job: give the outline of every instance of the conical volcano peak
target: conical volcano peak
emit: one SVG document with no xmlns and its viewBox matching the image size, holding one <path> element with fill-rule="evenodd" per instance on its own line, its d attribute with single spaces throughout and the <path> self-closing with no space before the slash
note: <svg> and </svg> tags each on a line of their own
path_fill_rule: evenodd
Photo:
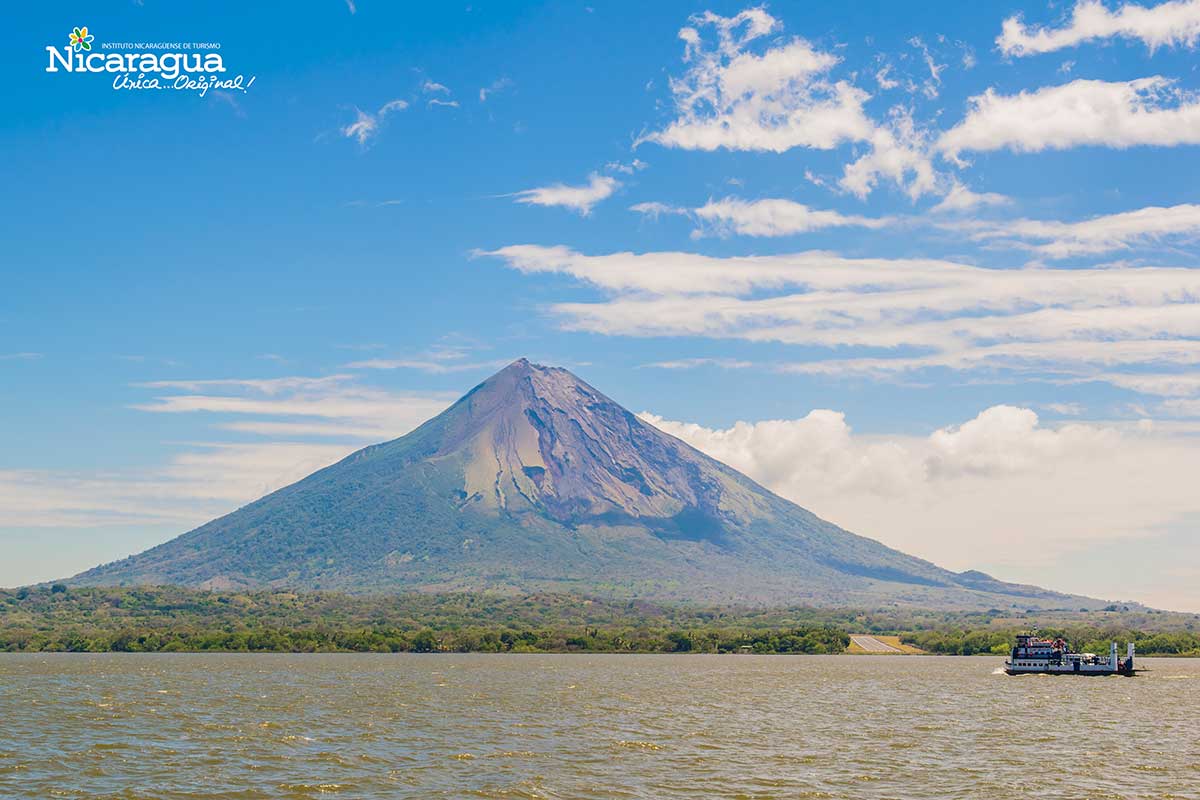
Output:
<svg viewBox="0 0 1200 800">
<path fill-rule="evenodd" d="M 547 405 L 564 410 L 572 409 L 586 412 L 590 406 L 600 403 L 617 404 L 566 369 L 533 363 L 524 357 L 514 361 L 478 385 L 462 398 L 456 406 L 463 405 L 472 419 L 477 422 L 502 409 L 522 409 L 540 405 Z"/>
<path fill-rule="evenodd" d="M 942 569 L 837 528 L 645 422 L 567 370 L 535 364 L 522 357 L 479 384 L 448 409 L 406 436 L 366 449 L 153 550 L 76 576 L 75 583 L 179 584 L 209 588 L 256 587 L 346 589 L 356 591 L 497 589 L 582 591 L 710 601 L 781 600 L 841 604 L 935 600 L 984 609 L 1015 603 L 1056 607 L 1083 600 Z"/>
<path fill-rule="evenodd" d="M 439 456 L 462 458 L 466 504 L 502 510 L 508 513 L 536 511 L 559 521 L 578 521 L 604 515 L 668 517 L 702 501 L 686 470 L 679 470 L 679 458 L 698 455 L 681 443 L 650 427 L 566 369 L 537 365 L 520 358 L 475 388 L 450 410 L 446 435 Z M 661 465 L 670 464 L 675 474 L 663 474 Z M 708 497 L 705 503 L 715 507 L 716 497 Z"/>
</svg>

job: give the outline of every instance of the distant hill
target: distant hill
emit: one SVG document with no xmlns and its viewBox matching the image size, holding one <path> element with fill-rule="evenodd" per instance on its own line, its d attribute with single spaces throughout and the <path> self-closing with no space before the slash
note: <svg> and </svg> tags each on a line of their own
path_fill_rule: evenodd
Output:
<svg viewBox="0 0 1200 800">
<path fill-rule="evenodd" d="M 999 581 L 977 571 L 955 573 L 836 527 L 643 421 L 566 370 L 535 365 L 522 358 L 479 385 L 444 412 L 404 437 L 366 448 L 302 480 L 142 554 L 89 570 L 66 582 L 77 585 L 167 584 L 212 589 L 278 588 L 366 593 L 478 591 L 564 591 L 579 594 L 717 603 L 808 603 L 830 606 L 877 606 L 888 604 L 953 608 L 1096 608 L 1101 602 Z"/>
</svg>

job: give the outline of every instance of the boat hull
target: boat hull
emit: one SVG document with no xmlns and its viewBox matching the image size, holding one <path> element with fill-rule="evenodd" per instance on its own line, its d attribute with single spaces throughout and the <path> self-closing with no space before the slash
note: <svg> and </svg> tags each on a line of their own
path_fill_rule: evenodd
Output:
<svg viewBox="0 0 1200 800">
<path fill-rule="evenodd" d="M 1069 668 L 1047 667 L 1022 667 L 1018 668 L 1006 667 L 1004 672 L 1008 675 L 1061 675 L 1084 676 L 1111 676 L 1116 675 L 1130 677 L 1136 675 L 1137 669 L 1126 669 L 1116 670 L 1109 668 L 1088 670 L 1084 669 L 1077 670 Z"/>
</svg>

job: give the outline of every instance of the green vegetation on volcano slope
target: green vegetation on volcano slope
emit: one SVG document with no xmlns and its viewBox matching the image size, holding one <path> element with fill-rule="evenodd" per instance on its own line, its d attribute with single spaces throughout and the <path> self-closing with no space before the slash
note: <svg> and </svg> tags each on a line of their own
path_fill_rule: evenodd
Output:
<svg viewBox="0 0 1200 800">
<path fill-rule="evenodd" d="M 331 593 L 215 592 L 170 587 L 100 588 L 55 585 L 0 591 L 0 651 L 151 651 L 610 652 L 692 652 L 841 653 L 848 644 L 848 633 L 902 634 L 903 640 L 930 652 L 961 654 L 986 653 L 1011 646 L 1014 634 L 1035 625 L 1102 653 L 1109 638 L 1137 640 L 1141 655 L 1200 653 L 1200 616 L 1144 610 L 1100 612 L 984 612 L 967 614 L 895 607 L 872 611 L 812 608 L 702 607 L 561 595 L 419 594 L 366 597 Z"/>
</svg>

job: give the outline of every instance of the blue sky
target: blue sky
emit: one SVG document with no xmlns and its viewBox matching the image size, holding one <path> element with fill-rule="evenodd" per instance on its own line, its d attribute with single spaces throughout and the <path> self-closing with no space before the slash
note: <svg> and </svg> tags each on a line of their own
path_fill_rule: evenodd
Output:
<svg viewBox="0 0 1200 800">
<path fill-rule="evenodd" d="M 1071 590 L 1200 611 L 1199 501 L 1188 477 L 1200 466 L 1200 336 L 1196 143 L 1200 143 L 1199 4 L 1145 4 L 774 4 L 418 5 L 335 0 L 303 8 L 146 3 L 56 4 L 15 9 L 0 54 L 11 110 L 0 122 L 5 154 L 0 285 L 0 586 L 58 577 L 161 541 L 370 442 L 399 435 L 517 356 L 568 367 L 629 407 L 839 524 L 940 563 Z M 115 91 L 109 74 L 46 73 L 47 52 L 81 25 L 104 42 L 217 41 L 227 70 L 256 78 L 247 91 Z"/>
</svg>

